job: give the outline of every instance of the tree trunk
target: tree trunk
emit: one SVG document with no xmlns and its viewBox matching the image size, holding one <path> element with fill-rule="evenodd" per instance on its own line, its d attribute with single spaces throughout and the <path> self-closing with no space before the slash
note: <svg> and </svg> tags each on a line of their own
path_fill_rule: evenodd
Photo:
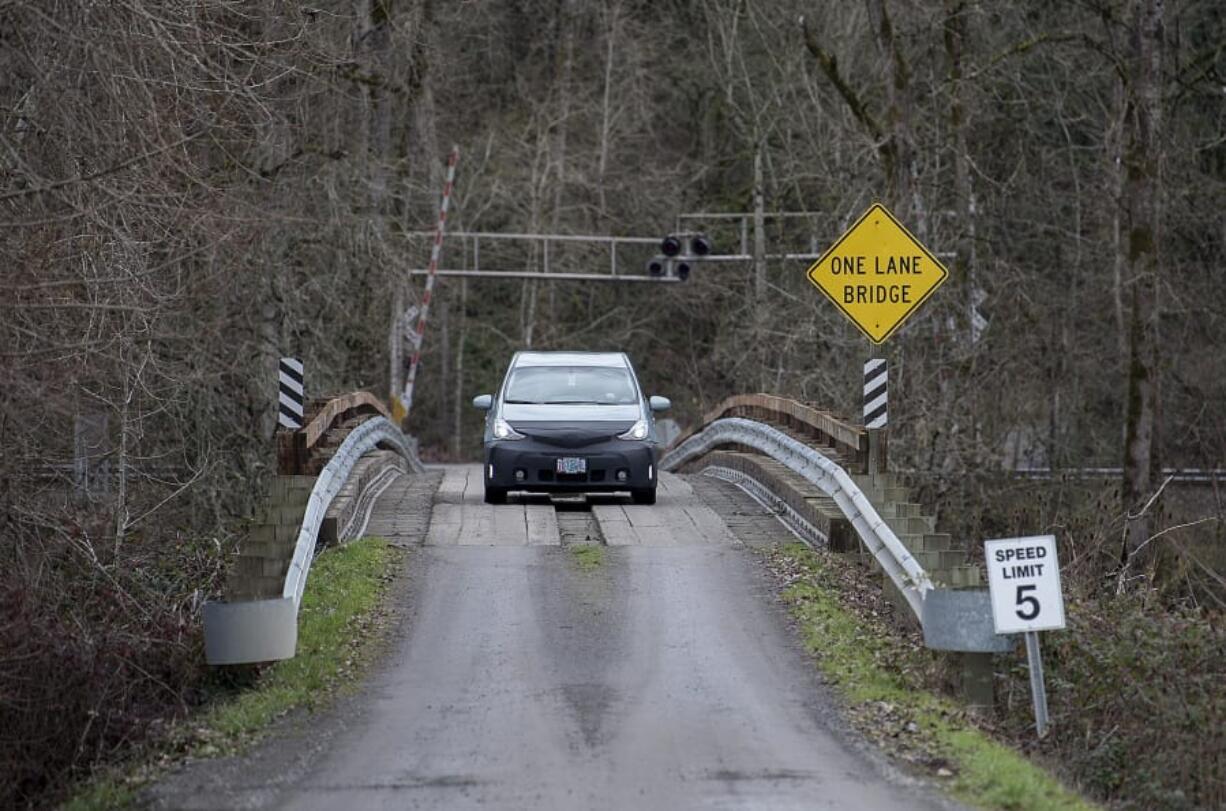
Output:
<svg viewBox="0 0 1226 811">
<path fill-rule="evenodd" d="M 390 86 L 388 59 L 391 36 L 391 0 L 368 0 L 368 14 L 362 37 L 368 59 L 370 116 L 368 151 L 371 212 L 379 219 L 381 225 L 388 193 L 387 168 L 390 156 L 391 127 L 393 95 Z"/>
<path fill-rule="evenodd" d="M 606 36 L 606 49 L 604 70 L 599 153 L 597 172 L 597 190 L 600 222 L 604 223 L 607 218 L 607 203 L 604 185 L 609 153 L 612 122 L 611 93 L 614 76 L 614 59 L 617 40 L 620 7 L 615 1 L 607 5 L 608 26 Z"/>
<path fill-rule="evenodd" d="M 887 0 L 869 0 L 868 5 L 876 29 L 879 47 L 888 62 L 888 77 L 886 83 L 887 108 L 885 118 L 887 135 L 892 145 L 892 160 L 887 164 L 889 196 L 889 204 L 900 221 L 914 228 L 921 240 L 927 237 L 927 223 L 917 181 L 918 170 L 915 161 L 915 149 L 912 131 L 913 105 L 911 99 L 911 86 L 910 71 L 890 15 Z"/>
<path fill-rule="evenodd" d="M 753 229 L 754 233 L 753 256 L 754 280 L 754 333 L 753 342 L 757 359 L 758 379 L 757 384 L 758 390 L 765 390 L 767 378 L 767 340 L 765 335 L 767 324 L 767 280 L 765 226 L 765 186 L 763 166 L 763 144 L 759 138 L 754 144 L 753 171 Z"/>
<path fill-rule="evenodd" d="M 1150 535 L 1151 515 L 1136 512 L 1153 490 L 1157 458 L 1155 442 L 1158 405 L 1158 324 L 1157 279 L 1159 217 L 1158 212 L 1161 148 L 1157 138 L 1160 131 L 1160 77 L 1164 35 L 1163 0 L 1134 0 L 1129 85 L 1126 92 L 1124 175 L 1121 218 L 1126 236 L 1124 266 L 1127 270 L 1131 295 L 1124 458 L 1123 507 L 1130 512 L 1124 554 L 1130 559 L 1138 554 Z"/>
<path fill-rule="evenodd" d="M 1118 112 L 1116 119 L 1108 129 L 1106 136 L 1108 157 L 1110 164 L 1108 175 L 1112 184 L 1110 191 L 1112 197 L 1117 203 L 1113 210 L 1111 239 L 1114 253 L 1112 287 L 1112 300 L 1116 326 L 1116 336 L 1120 357 L 1126 362 L 1129 355 L 1128 323 L 1124 304 L 1124 270 L 1127 254 L 1124 244 L 1123 211 L 1122 202 L 1125 178 L 1123 149 L 1125 124 L 1124 117 L 1127 113 L 1128 106 L 1125 101 L 1126 81 L 1118 76 L 1115 91 L 1115 105 Z"/>
<path fill-rule="evenodd" d="M 130 417 L 134 388 L 132 377 L 132 349 L 130 337 L 124 336 L 121 340 L 120 358 L 121 362 L 122 386 L 118 417 L 118 438 L 115 469 L 114 546 L 114 557 L 117 561 L 125 535 L 130 515 L 128 507 L 128 462 L 131 426 Z"/>
<path fill-rule="evenodd" d="M 765 203 L 764 176 L 762 162 L 762 143 L 756 143 L 753 161 L 753 224 L 754 236 L 753 257 L 755 306 L 760 311 L 765 305 L 767 290 L 765 235 Z"/>
<path fill-rule="evenodd" d="M 945 45 L 949 65 L 950 99 L 949 120 L 953 154 L 952 158 L 954 198 L 954 210 L 959 220 L 955 229 L 957 236 L 955 241 L 954 278 L 963 301 L 963 315 L 966 320 L 966 328 L 973 346 L 978 336 L 976 324 L 977 302 L 975 271 L 975 200 L 970 178 L 970 158 L 967 140 L 963 74 L 963 54 L 967 39 L 967 0 L 946 0 Z"/>
</svg>

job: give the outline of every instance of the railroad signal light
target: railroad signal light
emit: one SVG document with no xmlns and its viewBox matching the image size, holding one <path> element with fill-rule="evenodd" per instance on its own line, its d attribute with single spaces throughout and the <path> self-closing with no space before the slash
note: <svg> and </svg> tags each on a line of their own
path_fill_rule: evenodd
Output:
<svg viewBox="0 0 1226 811">
<path fill-rule="evenodd" d="M 683 281 L 687 280 L 696 261 L 711 254 L 714 248 L 712 240 L 705 233 L 691 232 L 683 232 L 666 235 L 660 243 L 661 254 L 652 258 L 647 264 L 649 275 L 673 277 Z"/>
<path fill-rule="evenodd" d="M 713 242 L 707 234 L 698 232 L 683 232 L 666 235 L 660 243 L 660 250 L 665 257 L 672 258 L 683 256 L 704 257 L 713 252 Z"/>
<path fill-rule="evenodd" d="M 649 275 L 658 278 L 675 278 L 681 281 L 687 280 L 693 266 L 691 260 L 685 257 L 672 258 L 661 255 L 657 255 L 648 260 L 646 268 Z"/>
</svg>

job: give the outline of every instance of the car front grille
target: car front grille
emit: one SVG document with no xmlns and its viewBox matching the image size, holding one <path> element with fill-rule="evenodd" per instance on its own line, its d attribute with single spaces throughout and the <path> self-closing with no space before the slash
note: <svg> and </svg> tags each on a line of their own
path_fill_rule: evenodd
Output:
<svg viewBox="0 0 1226 811">
<path fill-rule="evenodd" d="M 543 468 L 537 470 L 537 481 L 544 483 L 601 483 L 606 481 L 606 471 L 602 469 L 593 469 L 586 473 L 570 474 L 557 473 L 551 469 Z"/>
<path fill-rule="evenodd" d="M 595 435 L 588 433 L 569 434 L 552 432 L 546 433 L 524 432 L 526 436 L 542 444 L 555 447 L 571 449 L 600 444 L 610 441 L 617 435 Z"/>
</svg>

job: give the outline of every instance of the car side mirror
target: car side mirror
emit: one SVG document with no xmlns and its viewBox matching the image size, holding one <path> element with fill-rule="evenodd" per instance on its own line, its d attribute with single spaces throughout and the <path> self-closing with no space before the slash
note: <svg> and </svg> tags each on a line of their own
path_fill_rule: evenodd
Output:
<svg viewBox="0 0 1226 811">
<path fill-rule="evenodd" d="M 649 399 L 650 408 L 652 412 L 663 412 L 669 410 L 671 407 L 671 402 L 668 398 L 660 396 L 651 396 Z"/>
<path fill-rule="evenodd" d="M 480 410 L 487 411 L 491 409 L 493 402 L 492 395 L 488 394 L 482 394 L 473 398 L 472 403 L 473 407 Z"/>
</svg>

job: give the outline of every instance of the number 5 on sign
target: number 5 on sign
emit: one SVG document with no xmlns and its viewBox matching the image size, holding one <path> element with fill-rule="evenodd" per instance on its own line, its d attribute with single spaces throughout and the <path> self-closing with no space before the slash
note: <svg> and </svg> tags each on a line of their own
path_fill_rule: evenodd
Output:
<svg viewBox="0 0 1226 811">
<path fill-rule="evenodd" d="M 985 553 L 995 628 L 998 634 L 1022 633 L 1065 628 L 1064 607 L 1054 535 L 985 541 Z"/>
</svg>

